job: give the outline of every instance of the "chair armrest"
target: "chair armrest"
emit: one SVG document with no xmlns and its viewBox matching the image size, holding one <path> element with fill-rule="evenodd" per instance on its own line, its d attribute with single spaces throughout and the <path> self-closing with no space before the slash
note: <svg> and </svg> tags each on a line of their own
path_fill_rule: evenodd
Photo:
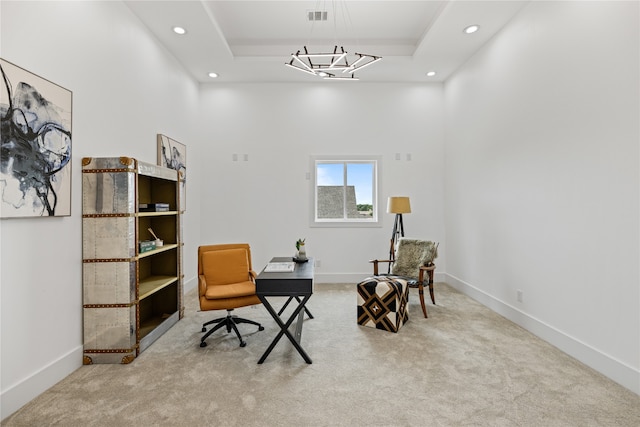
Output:
<svg viewBox="0 0 640 427">
<path fill-rule="evenodd" d="M 375 264 L 373 265 L 374 269 L 374 275 L 378 275 L 378 263 L 385 262 L 390 263 L 394 261 L 390 260 L 381 260 L 373 259 L 375 260 L 371 260 L 368 262 Z"/>
<path fill-rule="evenodd" d="M 249 270 L 249 276 L 251 281 L 255 282 L 255 280 L 257 277 L 257 273 L 253 270 Z"/>
<path fill-rule="evenodd" d="M 205 276 L 203 275 L 199 275 L 198 278 L 198 282 L 199 296 L 201 296 L 205 295 L 207 285 L 206 284 Z"/>
<path fill-rule="evenodd" d="M 431 263 L 419 267 L 421 271 L 434 271 L 436 267 L 434 263 L 431 262 Z"/>
<path fill-rule="evenodd" d="M 419 282 L 423 284 L 424 278 L 424 273 L 427 272 L 429 280 L 428 283 L 432 283 L 433 279 L 433 273 L 436 267 L 434 263 L 432 262 L 431 262 L 426 265 L 420 266 L 419 269 Z"/>
</svg>

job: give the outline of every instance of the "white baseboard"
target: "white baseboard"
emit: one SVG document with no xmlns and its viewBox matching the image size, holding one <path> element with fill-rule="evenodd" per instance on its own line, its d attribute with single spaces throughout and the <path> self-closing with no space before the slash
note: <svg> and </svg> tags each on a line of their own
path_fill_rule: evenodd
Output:
<svg viewBox="0 0 640 427">
<path fill-rule="evenodd" d="M 444 282 L 520 326 L 588 366 L 635 393 L 640 395 L 640 370 L 630 366 L 575 338 L 516 308 L 449 274 L 444 273 Z"/>
<path fill-rule="evenodd" d="M 23 406 L 82 366 L 83 346 L 81 345 L 74 349 L 33 374 L 22 381 L 9 387 L 0 394 L 0 419 L 3 420 L 18 410 Z"/>
<path fill-rule="evenodd" d="M 183 285 L 183 295 L 196 288 L 198 284 L 197 276 L 192 278 L 187 280 L 184 280 Z"/>
</svg>

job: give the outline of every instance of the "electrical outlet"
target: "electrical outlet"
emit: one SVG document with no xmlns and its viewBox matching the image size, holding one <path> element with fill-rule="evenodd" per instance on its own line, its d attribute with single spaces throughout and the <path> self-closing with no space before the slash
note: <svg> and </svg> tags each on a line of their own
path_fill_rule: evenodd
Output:
<svg viewBox="0 0 640 427">
<path fill-rule="evenodd" d="M 395 153 L 395 160 L 401 160 L 401 153 Z"/>
<path fill-rule="evenodd" d="M 321 260 L 317 259 L 315 261 L 315 267 L 320 268 L 321 266 Z"/>
<path fill-rule="evenodd" d="M 523 291 L 519 289 L 517 291 L 517 301 L 522 303 L 523 301 Z"/>
</svg>

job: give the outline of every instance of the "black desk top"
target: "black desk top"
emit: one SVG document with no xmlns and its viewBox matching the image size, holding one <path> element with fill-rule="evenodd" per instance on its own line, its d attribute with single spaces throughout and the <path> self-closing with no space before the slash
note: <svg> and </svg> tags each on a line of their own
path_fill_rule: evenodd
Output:
<svg viewBox="0 0 640 427">
<path fill-rule="evenodd" d="M 256 292 L 258 296 L 262 295 L 281 296 L 290 296 L 309 295 L 313 293 L 314 263 L 313 258 L 309 258 L 309 261 L 305 263 L 296 263 L 295 268 L 293 272 L 269 272 L 261 271 L 256 279 Z M 292 257 L 273 257 L 270 262 L 292 262 Z"/>
</svg>

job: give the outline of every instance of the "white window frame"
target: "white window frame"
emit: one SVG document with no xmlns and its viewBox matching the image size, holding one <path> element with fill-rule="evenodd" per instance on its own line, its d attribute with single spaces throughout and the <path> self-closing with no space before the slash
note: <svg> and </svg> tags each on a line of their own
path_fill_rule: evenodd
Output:
<svg viewBox="0 0 640 427">
<path fill-rule="evenodd" d="M 310 201 L 310 227 L 345 228 L 359 228 L 382 227 L 380 204 L 380 179 L 382 168 L 382 156 L 364 155 L 314 155 L 310 157 L 310 190 L 311 194 Z M 373 166 L 372 199 L 373 211 L 371 218 L 341 218 L 335 219 L 317 218 L 317 165 L 323 163 L 371 163 Z"/>
</svg>

